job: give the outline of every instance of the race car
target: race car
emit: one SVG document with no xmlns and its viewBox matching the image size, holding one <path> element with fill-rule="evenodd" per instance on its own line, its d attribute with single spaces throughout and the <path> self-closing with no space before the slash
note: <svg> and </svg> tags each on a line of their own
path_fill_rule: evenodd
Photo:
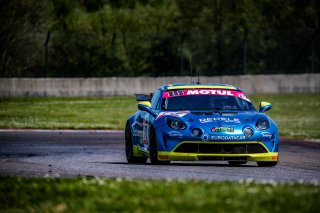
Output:
<svg viewBox="0 0 320 213">
<path fill-rule="evenodd" d="M 137 101 L 141 101 L 138 105 L 138 111 L 127 120 L 125 130 L 125 142 L 126 156 L 128 163 L 146 163 L 149 157 L 151 164 L 168 164 L 172 161 L 226 161 L 231 165 L 237 165 L 244 164 L 248 161 L 256 161 L 258 166 L 272 167 L 278 164 L 278 129 L 276 124 L 265 112 L 273 106 L 267 102 L 261 102 L 258 111 L 241 89 L 231 85 L 223 84 L 173 84 L 159 87 L 154 93 L 149 95 L 136 94 Z"/>
</svg>

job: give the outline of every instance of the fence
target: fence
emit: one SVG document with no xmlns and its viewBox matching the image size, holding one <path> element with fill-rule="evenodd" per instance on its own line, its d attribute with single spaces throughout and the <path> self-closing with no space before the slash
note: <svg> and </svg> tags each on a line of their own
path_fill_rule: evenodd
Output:
<svg viewBox="0 0 320 213">
<path fill-rule="evenodd" d="M 148 93 L 152 92 L 158 87 L 164 84 L 181 83 L 188 83 L 197 81 L 197 77 L 165 77 L 114 77 L 109 78 L 24 78 L 0 78 L 0 97 L 76 97 L 87 96 L 92 97 L 115 96 L 130 96 L 139 93 Z M 278 94 L 291 93 L 320 93 L 320 74 L 299 74 L 295 75 L 253 75 L 231 76 L 206 77 L 201 75 L 200 79 L 201 83 L 222 83 L 231 84 L 240 88 L 249 94 L 266 93 Z"/>
</svg>

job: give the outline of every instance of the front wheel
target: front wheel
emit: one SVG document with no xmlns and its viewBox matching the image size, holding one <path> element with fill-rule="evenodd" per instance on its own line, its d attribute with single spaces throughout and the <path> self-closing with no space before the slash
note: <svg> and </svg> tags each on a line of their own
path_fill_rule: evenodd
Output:
<svg viewBox="0 0 320 213">
<path fill-rule="evenodd" d="M 150 143 L 149 148 L 150 160 L 151 164 L 156 165 L 160 165 L 158 164 L 165 165 L 170 164 L 170 161 L 159 161 L 158 158 L 158 151 L 156 138 L 156 134 L 153 128 L 152 130 L 151 128 L 150 133 Z"/>
<path fill-rule="evenodd" d="M 277 165 L 277 161 L 261 161 L 259 162 L 258 160 L 257 165 L 260 167 L 272 167 Z"/>
<path fill-rule="evenodd" d="M 151 164 L 154 164 L 155 165 L 159 163 L 158 159 L 158 155 L 157 146 L 156 137 L 155 133 L 153 129 L 151 129 L 150 134 L 150 149 L 149 147 L 150 160 Z"/>
<path fill-rule="evenodd" d="M 125 144 L 126 154 L 127 162 L 130 163 L 146 163 L 147 159 L 148 158 L 142 157 L 138 157 L 134 156 L 133 151 L 133 145 L 132 141 L 131 128 L 129 123 L 127 123 L 125 131 Z"/>
</svg>

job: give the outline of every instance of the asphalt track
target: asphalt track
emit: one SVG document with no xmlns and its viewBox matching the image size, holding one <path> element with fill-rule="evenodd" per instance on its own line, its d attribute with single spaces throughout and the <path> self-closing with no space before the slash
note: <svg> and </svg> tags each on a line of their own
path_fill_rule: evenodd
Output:
<svg viewBox="0 0 320 213">
<path fill-rule="evenodd" d="M 280 159 L 277 166 L 268 168 L 262 167 L 257 167 L 256 162 L 249 162 L 248 164 L 240 166 L 229 166 L 227 162 L 197 161 L 199 162 L 173 162 L 169 165 L 151 165 L 149 162 L 145 165 L 133 164 L 127 164 L 124 149 L 124 133 L 121 131 L 56 131 L 0 130 L 0 176 L 50 177 L 85 177 L 92 176 L 117 178 L 118 177 L 150 179 L 178 179 L 225 180 L 248 180 L 286 182 L 290 181 L 299 182 L 320 182 L 320 146 L 315 143 L 307 143 L 299 141 L 281 140 L 280 145 Z"/>
</svg>

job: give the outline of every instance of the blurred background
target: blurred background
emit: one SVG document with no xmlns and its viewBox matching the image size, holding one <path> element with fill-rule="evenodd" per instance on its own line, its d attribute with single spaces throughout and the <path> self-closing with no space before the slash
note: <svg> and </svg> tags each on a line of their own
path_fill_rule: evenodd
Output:
<svg viewBox="0 0 320 213">
<path fill-rule="evenodd" d="M 199 75 L 206 76 L 255 74 L 277 74 L 320 73 L 320 1 L 316 0 L 231 0 L 227 1 L 219 0 L 57 0 L 0 0 L 0 78 L 23 77 L 41 78 L 46 77 L 70 77 L 173 76 Z"/>
</svg>

